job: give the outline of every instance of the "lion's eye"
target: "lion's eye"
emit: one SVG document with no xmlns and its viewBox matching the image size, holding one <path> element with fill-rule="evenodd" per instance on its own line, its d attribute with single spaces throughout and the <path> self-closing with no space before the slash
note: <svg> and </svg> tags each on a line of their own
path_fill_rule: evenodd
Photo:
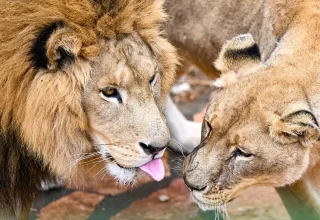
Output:
<svg viewBox="0 0 320 220">
<path fill-rule="evenodd" d="M 248 158 L 253 156 L 253 154 L 247 153 L 243 151 L 239 148 L 237 148 L 233 151 L 232 155 L 233 157 L 237 157 L 240 156 Z"/>
<path fill-rule="evenodd" d="M 107 101 L 109 101 L 115 103 L 120 103 L 120 104 L 122 103 L 122 99 L 120 94 L 118 90 L 116 88 L 112 87 L 107 87 L 103 89 L 102 88 L 100 95 L 101 93 L 102 98 L 106 100 Z"/>
<path fill-rule="evenodd" d="M 153 88 L 155 85 L 157 81 L 157 79 L 156 74 L 154 74 L 149 81 L 151 87 Z"/>
<path fill-rule="evenodd" d="M 103 93 L 106 97 L 115 96 L 117 91 L 115 90 L 117 89 L 111 88 L 107 88 L 101 92 L 103 92 Z"/>
</svg>

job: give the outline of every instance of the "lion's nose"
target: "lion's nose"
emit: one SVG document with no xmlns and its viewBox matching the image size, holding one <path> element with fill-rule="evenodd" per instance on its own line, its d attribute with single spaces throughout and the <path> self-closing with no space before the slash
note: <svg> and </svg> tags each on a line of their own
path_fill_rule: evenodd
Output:
<svg viewBox="0 0 320 220">
<path fill-rule="evenodd" d="M 145 144 L 140 142 L 139 144 L 143 149 L 146 154 L 150 154 L 155 155 L 167 147 L 153 147 L 155 146 Z"/>
</svg>

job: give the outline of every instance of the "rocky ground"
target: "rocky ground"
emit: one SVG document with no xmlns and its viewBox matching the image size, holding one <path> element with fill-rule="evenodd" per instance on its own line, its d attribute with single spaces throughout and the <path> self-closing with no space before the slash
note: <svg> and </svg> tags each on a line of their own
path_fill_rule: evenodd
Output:
<svg viewBox="0 0 320 220">
<path fill-rule="evenodd" d="M 198 208 L 191 200 L 189 196 L 189 191 L 185 186 L 181 177 L 180 169 L 183 157 L 178 154 L 173 152 L 169 152 L 164 159 L 166 166 L 166 178 L 162 181 L 158 183 L 147 180 L 137 186 L 121 187 L 116 184 L 111 178 L 100 174 L 86 179 L 86 186 L 82 186 L 80 190 L 72 186 L 65 188 L 61 188 L 42 193 L 35 202 L 31 211 L 30 219 L 49 220 L 104 220 L 108 219 L 115 220 L 145 220 L 152 219 L 164 220 L 168 219 L 179 220 L 222 219 L 229 219 L 223 214 L 217 215 L 213 212 L 201 212 Z M 255 187 L 251 187 L 238 198 L 228 204 L 227 207 L 229 218 L 233 220 L 246 220 L 250 219 L 263 220 L 269 220 L 273 219 L 282 220 L 286 220 L 290 218 L 274 188 L 260 186 Z M 211 81 L 200 74 L 196 69 L 192 69 L 187 77 L 182 78 L 174 88 L 172 96 L 175 101 L 184 114 L 190 119 L 201 121 L 204 113 L 204 109 L 210 97 L 210 87 Z"/>
</svg>

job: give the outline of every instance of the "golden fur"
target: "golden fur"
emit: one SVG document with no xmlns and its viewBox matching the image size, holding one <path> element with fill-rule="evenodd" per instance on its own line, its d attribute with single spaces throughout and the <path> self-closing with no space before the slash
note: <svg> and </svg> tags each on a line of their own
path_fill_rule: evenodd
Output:
<svg viewBox="0 0 320 220">
<path fill-rule="evenodd" d="M 163 0 L 120 0 L 114 1 L 100 0 L 33 0 L 29 1 L 9 0 L 1 0 L 0 35 L 0 123 L 1 127 L 0 162 L 0 185 L 10 187 L 0 191 L 0 218 L 13 218 L 27 214 L 37 186 L 48 173 L 58 176 L 66 181 L 74 180 L 80 171 L 77 165 L 87 152 L 96 151 L 95 145 L 107 165 L 111 159 L 128 168 L 139 166 L 151 159 L 139 146 L 139 142 L 147 142 L 161 148 L 169 141 L 169 133 L 162 112 L 164 98 L 173 82 L 177 57 L 174 49 L 162 36 L 161 25 L 167 17 L 162 8 Z M 106 86 L 116 87 L 125 96 L 123 101 L 126 107 L 107 102 L 100 97 L 99 92 Z M 154 87 L 150 89 L 149 81 L 154 74 L 158 74 Z M 134 173 L 129 181 L 134 181 L 140 174 Z M 131 162 L 128 162 L 123 154 L 127 154 Z M 23 161 L 31 161 L 24 165 Z"/>
<path fill-rule="evenodd" d="M 270 57 L 261 63 L 261 56 L 251 35 L 243 35 L 233 38 L 224 45 L 218 59 L 215 63 L 215 67 L 222 72 L 222 77 L 215 82 L 216 88 L 213 98 L 205 116 L 203 126 L 202 142 L 186 159 L 183 170 L 186 184 L 192 189 L 192 196 L 202 209 L 214 209 L 215 205 L 223 204 L 234 198 L 246 188 L 255 184 L 265 184 L 271 186 L 280 187 L 294 184 L 294 190 L 303 202 L 295 208 L 299 210 L 300 206 L 307 207 L 309 219 L 318 219 L 320 215 L 319 195 L 316 183 L 319 176 L 320 153 L 319 146 L 320 131 L 318 122 L 320 121 L 320 79 L 319 75 L 320 63 L 319 43 L 320 7 L 317 1 L 310 0 L 298 1 L 286 1 L 276 0 L 268 2 L 264 5 L 269 17 L 268 24 L 272 25 L 273 37 L 280 40 Z"/>
</svg>

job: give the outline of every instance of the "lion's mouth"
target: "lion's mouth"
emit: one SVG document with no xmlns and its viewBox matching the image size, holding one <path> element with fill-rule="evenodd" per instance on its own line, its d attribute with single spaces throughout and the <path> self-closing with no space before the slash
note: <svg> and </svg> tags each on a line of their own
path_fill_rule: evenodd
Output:
<svg viewBox="0 0 320 220">
<path fill-rule="evenodd" d="M 130 170 L 135 169 L 133 170 L 138 171 L 140 170 L 145 173 L 149 175 L 151 177 L 156 181 L 161 181 L 165 176 L 165 172 L 164 165 L 161 159 L 160 158 L 156 159 L 153 159 L 141 166 L 137 167 L 126 167 L 118 163 L 114 157 L 111 157 L 113 156 L 109 154 L 108 156 L 109 160 L 113 162 L 120 168 L 126 170 Z"/>
<path fill-rule="evenodd" d="M 139 169 L 150 175 L 153 179 L 157 181 L 161 181 L 165 176 L 165 171 L 163 163 L 161 159 L 154 159 L 149 162 L 139 167 Z"/>
</svg>

